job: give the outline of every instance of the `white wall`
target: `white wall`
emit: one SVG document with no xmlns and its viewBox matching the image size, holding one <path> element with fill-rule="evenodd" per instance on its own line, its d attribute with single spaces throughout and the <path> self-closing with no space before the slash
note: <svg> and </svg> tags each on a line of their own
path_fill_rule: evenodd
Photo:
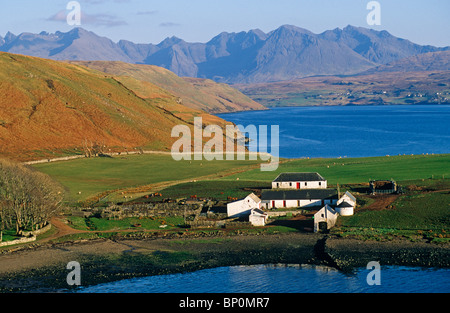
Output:
<svg viewBox="0 0 450 313">
<path fill-rule="evenodd" d="M 267 218 L 259 214 L 251 214 L 249 217 L 249 222 L 254 226 L 265 226 Z"/>
<path fill-rule="evenodd" d="M 321 199 L 312 199 L 310 200 L 287 200 L 285 201 L 285 205 L 283 200 L 274 200 L 275 204 L 275 206 L 273 206 L 273 201 L 265 200 L 261 202 L 261 206 L 266 209 L 281 208 L 287 208 L 308 207 L 322 206 L 326 204 L 332 205 L 336 205 L 337 200 L 324 200 L 323 204 Z"/>
<path fill-rule="evenodd" d="M 346 202 L 353 205 L 353 206 L 357 206 L 356 205 L 355 201 L 350 198 L 347 194 L 345 194 L 338 200 L 337 205 L 338 205 L 343 202 L 345 201 Z"/>
<path fill-rule="evenodd" d="M 297 182 L 272 182 L 272 189 L 297 189 L 297 183 L 300 183 L 300 189 L 326 189 L 327 187 L 327 181 L 309 181 L 307 182 L 303 181 L 299 181 Z"/>
<path fill-rule="evenodd" d="M 333 228 L 335 224 L 338 216 L 337 212 L 336 212 L 328 206 L 325 206 L 314 215 L 314 232 L 318 232 L 319 228 L 319 223 L 322 222 L 327 222 L 327 229 Z"/>
<path fill-rule="evenodd" d="M 242 215 L 246 215 L 250 214 L 251 210 L 255 208 L 259 208 L 259 206 L 260 202 L 255 202 L 252 198 L 248 197 L 244 199 L 233 202 L 227 204 L 227 213 L 228 217 L 237 217 Z"/>
<path fill-rule="evenodd" d="M 336 210 L 341 216 L 350 216 L 354 215 L 354 208 L 352 207 L 347 207 L 341 208 L 337 207 Z"/>
</svg>

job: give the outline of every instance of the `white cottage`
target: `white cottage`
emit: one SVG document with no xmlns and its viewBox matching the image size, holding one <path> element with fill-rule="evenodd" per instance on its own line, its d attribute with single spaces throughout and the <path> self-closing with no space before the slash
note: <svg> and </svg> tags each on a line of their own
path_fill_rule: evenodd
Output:
<svg viewBox="0 0 450 313">
<path fill-rule="evenodd" d="M 338 215 L 338 214 L 331 206 L 327 205 L 326 205 L 314 215 L 314 232 L 325 231 L 331 229 L 335 225 Z"/>
<path fill-rule="evenodd" d="M 278 175 L 276 179 L 272 183 L 272 189 L 327 189 L 327 181 L 318 173 L 313 173 L 307 172 L 305 173 L 282 173 Z"/>
<path fill-rule="evenodd" d="M 334 189 L 316 189 L 294 190 L 286 190 L 282 189 L 276 190 L 270 189 L 272 190 L 263 190 L 261 196 L 261 208 L 267 209 L 288 208 L 317 207 L 322 207 L 327 204 L 333 206 L 337 204 L 338 198 L 338 192 Z"/>
<path fill-rule="evenodd" d="M 253 193 L 251 193 L 245 198 L 237 201 L 231 202 L 227 204 L 227 213 L 228 217 L 238 217 L 245 216 L 250 214 L 252 209 L 259 208 L 260 206 L 261 200 Z"/>
<path fill-rule="evenodd" d="M 269 215 L 260 209 L 252 209 L 249 218 L 249 222 L 254 226 L 265 226 Z"/>
</svg>

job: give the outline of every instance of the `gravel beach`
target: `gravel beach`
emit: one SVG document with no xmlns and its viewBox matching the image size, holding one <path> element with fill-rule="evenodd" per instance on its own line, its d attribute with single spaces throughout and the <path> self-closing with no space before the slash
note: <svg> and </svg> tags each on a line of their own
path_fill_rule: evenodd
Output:
<svg viewBox="0 0 450 313">
<path fill-rule="evenodd" d="M 327 235 L 308 233 L 289 233 L 272 235 L 243 235 L 190 238 L 184 235 L 170 239 L 160 238 L 100 239 L 96 240 L 37 245 L 15 251 L 3 249 L 0 254 L 0 292 L 52 292 L 68 290 L 66 278 L 70 271 L 66 267 L 69 262 L 76 261 L 81 264 L 82 286 L 91 285 L 128 278 L 193 271 L 201 269 L 224 266 L 277 263 L 294 264 L 321 264 L 335 267 L 344 271 L 356 267 L 364 266 L 371 261 L 377 261 L 382 265 L 397 265 L 439 267 L 450 267 L 450 244 L 443 245 L 399 240 L 386 242 L 364 241 L 331 237 Z"/>
</svg>

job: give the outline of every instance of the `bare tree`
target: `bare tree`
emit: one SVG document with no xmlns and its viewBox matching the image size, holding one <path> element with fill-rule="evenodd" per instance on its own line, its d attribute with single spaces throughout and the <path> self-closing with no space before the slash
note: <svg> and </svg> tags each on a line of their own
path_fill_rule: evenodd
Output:
<svg viewBox="0 0 450 313">
<path fill-rule="evenodd" d="M 0 160 L 0 206 L 1 230 L 14 227 L 17 235 L 21 235 L 24 229 L 28 229 L 33 230 L 41 227 L 48 222 L 50 218 L 58 212 L 63 198 L 63 189 L 47 175 L 36 171 L 22 165 L 5 160 Z"/>
</svg>

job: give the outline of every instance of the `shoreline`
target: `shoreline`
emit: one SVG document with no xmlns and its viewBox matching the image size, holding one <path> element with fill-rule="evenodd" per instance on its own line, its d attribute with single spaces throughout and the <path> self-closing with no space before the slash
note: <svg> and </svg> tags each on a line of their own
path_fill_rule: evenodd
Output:
<svg viewBox="0 0 450 313">
<path fill-rule="evenodd" d="M 289 233 L 287 234 L 218 236 L 208 235 L 193 238 L 182 234 L 174 238 L 146 238 L 135 234 L 127 238 L 85 240 L 75 242 L 35 245 L 15 251 L 0 253 L 0 292 L 5 293 L 11 292 L 20 293 L 55 292 L 74 290 L 67 285 L 66 278 L 70 271 L 66 267 L 69 262 L 76 261 L 81 264 L 82 287 L 131 278 L 178 273 L 191 272 L 203 269 L 227 266 L 265 264 L 306 264 L 331 266 L 345 272 L 354 268 L 366 266 L 369 261 L 378 261 L 382 266 L 391 265 L 423 267 L 450 268 L 450 245 L 444 244 L 440 245 L 422 242 L 412 242 L 405 240 L 397 240 L 388 242 L 366 241 L 344 238 L 337 238 L 323 234 Z"/>
</svg>

